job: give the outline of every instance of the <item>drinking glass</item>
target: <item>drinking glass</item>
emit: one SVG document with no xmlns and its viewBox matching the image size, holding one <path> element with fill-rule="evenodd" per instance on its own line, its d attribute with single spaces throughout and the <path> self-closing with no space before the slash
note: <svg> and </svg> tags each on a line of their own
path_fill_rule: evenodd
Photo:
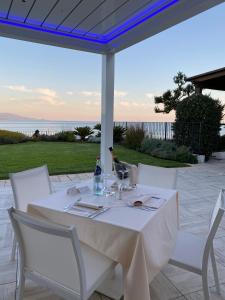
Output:
<svg viewBox="0 0 225 300">
<path fill-rule="evenodd" d="M 110 178 L 112 181 L 114 178 L 114 176 L 113 175 L 108 173 L 104 173 L 103 176 L 103 181 L 104 191 L 104 195 L 107 197 L 111 196 L 115 194 L 115 190 L 114 192 L 111 188 L 110 182 Z"/>
</svg>

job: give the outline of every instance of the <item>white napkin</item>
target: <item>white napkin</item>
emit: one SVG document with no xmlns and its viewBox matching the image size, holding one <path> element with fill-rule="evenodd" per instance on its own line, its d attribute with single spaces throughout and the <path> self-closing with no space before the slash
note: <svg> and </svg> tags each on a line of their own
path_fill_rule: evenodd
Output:
<svg viewBox="0 0 225 300">
<path fill-rule="evenodd" d="M 136 206 L 141 205 L 143 205 L 158 209 L 159 208 L 162 206 L 165 201 L 164 199 L 158 198 L 156 199 L 150 195 L 141 195 L 134 198 L 133 196 L 132 198 L 128 200 L 129 204 Z"/>
<path fill-rule="evenodd" d="M 83 201 L 79 201 L 75 204 L 78 206 L 90 208 L 95 209 L 97 209 L 95 210 L 100 209 L 104 207 L 101 205 L 88 202 Z"/>
<path fill-rule="evenodd" d="M 74 196 L 78 194 L 82 194 L 90 191 L 90 188 L 87 186 L 78 187 L 74 186 L 75 187 L 72 187 L 68 189 L 67 190 L 67 194 L 71 196 Z"/>
</svg>

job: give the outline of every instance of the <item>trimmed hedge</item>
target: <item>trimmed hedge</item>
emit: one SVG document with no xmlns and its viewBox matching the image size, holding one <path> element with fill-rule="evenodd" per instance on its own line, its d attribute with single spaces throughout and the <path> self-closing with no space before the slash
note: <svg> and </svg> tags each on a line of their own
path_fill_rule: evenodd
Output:
<svg viewBox="0 0 225 300">
<path fill-rule="evenodd" d="M 176 118 L 174 126 L 174 140 L 177 145 L 185 145 L 191 148 L 193 152 L 197 154 L 201 154 L 205 155 L 207 160 L 209 158 L 213 151 L 215 151 L 219 136 L 220 128 L 220 123 L 223 117 L 223 111 L 224 107 L 219 100 L 214 99 L 208 95 L 196 95 L 196 94 L 182 100 L 177 106 L 176 113 Z"/>
</svg>

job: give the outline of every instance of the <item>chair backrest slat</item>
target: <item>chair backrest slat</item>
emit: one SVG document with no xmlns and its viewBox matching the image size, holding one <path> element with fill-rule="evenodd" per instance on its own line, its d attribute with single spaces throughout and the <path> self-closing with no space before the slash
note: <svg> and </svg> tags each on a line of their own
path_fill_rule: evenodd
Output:
<svg viewBox="0 0 225 300">
<path fill-rule="evenodd" d="M 81 297 L 86 293 L 86 279 L 84 265 L 80 247 L 80 243 L 76 231 L 74 227 L 66 227 L 47 222 L 36 218 L 18 210 L 11 208 L 9 213 L 17 239 L 19 244 L 19 248 L 21 252 L 21 261 L 26 272 L 33 274 L 38 274 L 41 278 L 45 278 L 57 284 L 74 291 L 74 295 Z"/>
<path fill-rule="evenodd" d="M 213 240 L 216 234 L 224 214 L 225 208 L 225 190 L 223 189 L 222 189 L 219 194 L 218 198 L 214 206 L 214 207 L 211 218 L 209 228 L 209 230 L 205 246 L 203 258 L 203 263 L 202 261 L 203 266 L 207 266 L 206 261 L 207 263 L 210 252 L 211 248 L 213 245 Z"/>
<path fill-rule="evenodd" d="M 224 211 L 225 207 L 225 191 L 223 188 L 220 192 L 220 193 L 216 202 L 214 208 L 212 212 L 210 223 L 210 230 L 212 230 L 212 227 L 216 225 L 216 221 L 217 221 L 216 219 L 220 210 Z"/>
<path fill-rule="evenodd" d="M 52 191 L 51 186 L 47 165 L 40 167 L 16 173 L 11 173 L 10 178 L 14 196 L 15 203 L 15 207 L 20 210 L 26 211 L 27 204 L 33 201 L 47 197 Z"/>
<path fill-rule="evenodd" d="M 174 168 L 165 168 L 146 165 L 142 164 L 138 164 L 138 183 L 157 187 L 161 188 L 176 189 L 177 174 L 177 170 Z"/>
</svg>

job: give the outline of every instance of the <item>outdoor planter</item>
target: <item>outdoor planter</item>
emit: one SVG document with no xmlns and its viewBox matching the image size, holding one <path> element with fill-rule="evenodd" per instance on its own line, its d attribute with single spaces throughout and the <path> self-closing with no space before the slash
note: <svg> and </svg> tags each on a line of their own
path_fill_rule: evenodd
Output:
<svg viewBox="0 0 225 300">
<path fill-rule="evenodd" d="M 197 159 L 198 163 L 205 163 L 205 155 L 195 154 L 195 155 Z"/>
<path fill-rule="evenodd" d="M 213 157 L 217 159 L 222 159 L 220 160 L 225 159 L 225 151 L 220 151 L 222 152 L 214 152 L 212 155 Z"/>
</svg>

